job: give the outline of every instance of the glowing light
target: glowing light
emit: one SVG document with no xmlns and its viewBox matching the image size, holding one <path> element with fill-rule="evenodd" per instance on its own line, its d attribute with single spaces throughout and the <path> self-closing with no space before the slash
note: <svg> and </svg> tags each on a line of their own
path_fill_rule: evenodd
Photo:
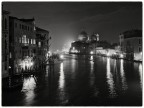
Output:
<svg viewBox="0 0 144 108">
<path fill-rule="evenodd" d="M 110 56 L 110 53 L 108 51 L 107 56 Z"/>
<path fill-rule="evenodd" d="M 63 68 L 63 63 L 61 63 L 60 66 L 60 73 L 59 84 L 59 88 L 62 89 L 63 89 L 64 85 L 64 79 L 65 81 Z"/>
<path fill-rule="evenodd" d="M 25 70 L 26 68 L 29 69 L 32 67 L 33 67 L 34 63 L 32 60 L 32 58 L 25 58 L 25 59 L 20 61 L 19 66 L 20 64 L 21 68 Z"/>
<path fill-rule="evenodd" d="M 94 54 L 92 50 L 90 53 L 90 54 Z"/>
<path fill-rule="evenodd" d="M 107 81 L 110 91 L 110 95 L 113 97 L 115 95 L 114 84 L 113 76 L 111 72 L 110 59 L 111 58 L 107 58 Z"/>
<path fill-rule="evenodd" d="M 139 64 L 139 70 L 140 82 L 140 83 L 142 89 L 143 79 L 142 81 L 143 77 L 143 75 L 142 71 L 143 73 L 142 68 L 142 64 Z"/>
<path fill-rule="evenodd" d="M 93 56 L 92 57 L 91 55 L 90 60 L 93 60 Z"/>
<path fill-rule="evenodd" d="M 120 54 L 120 58 L 124 58 L 124 55 L 122 54 Z"/>
<path fill-rule="evenodd" d="M 28 105 L 31 105 L 33 102 L 33 100 L 35 96 L 34 90 L 36 87 L 36 83 L 34 77 L 29 77 L 27 80 L 25 77 L 24 81 L 22 91 L 25 95 L 25 101 L 27 102 L 24 102 Z"/>
<path fill-rule="evenodd" d="M 124 67 L 123 65 L 124 65 L 123 61 L 125 60 L 121 59 L 120 64 L 120 73 L 122 81 L 122 89 L 125 90 L 127 89 L 126 76 L 125 78 Z"/>
<path fill-rule="evenodd" d="M 63 59 L 64 57 L 64 55 L 60 55 L 60 58 Z"/>
</svg>

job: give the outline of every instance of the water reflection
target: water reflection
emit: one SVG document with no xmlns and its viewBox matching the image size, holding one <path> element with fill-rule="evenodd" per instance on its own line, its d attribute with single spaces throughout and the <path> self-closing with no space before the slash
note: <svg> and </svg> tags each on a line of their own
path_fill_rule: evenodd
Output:
<svg viewBox="0 0 144 108">
<path fill-rule="evenodd" d="M 68 101 L 67 96 L 66 98 L 66 93 L 64 88 L 65 84 L 65 78 L 63 66 L 63 61 L 60 65 L 60 71 L 59 84 L 59 91 L 58 95 L 59 95 L 60 104 L 63 105 L 67 103 Z"/>
<path fill-rule="evenodd" d="M 65 81 L 63 68 L 63 61 L 60 65 L 60 73 L 59 84 L 59 88 L 62 89 L 63 89 L 64 85 L 65 82 L 63 81 Z"/>
<path fill-rule="evenodd" d="M 46 69 L 46 77 L 48 77 L 49 67 L 47 64 Z"/>
<path fill-rule="evenodd" d="M 25 95 L 25 104 L 27 105 L 31 105 L 33 102 L 33 100 L 35 96 L 34 90 L 36 86 L 36 83 L 34 77 L 30 76 L 32 77 L 29 77 L 24 79 L 22 91 Z"/>
<path fill-rule="evenodd" d="M 107 81 L 109 88 L 110 92 L 109 90 L 110 93 L 110 96 L 114 97 L 116 93 L 114 87 L 114 83 L 113 76 L 111 72 L 110 62 L 110 58 L 107 58 L 107 69 L 106 67 L 107 71 Z"/>
<path fill-rule="evenodd" d="M 93 56 L 92 57 L 91 55 L 90 60 L 93 60 Z"/>
<path fill-rule="evenodd" d="M 122 58 L 120 61 L 120 74 L 122 82 L 122 90 L 125 90 L 123 91 L 127 90 L 127 84 L 124 70 L 124 60 Z"/>
<path fill-rule="evenodd" d="M 139 64 L 139 70 L 140 82 L 141 90 L 142 88 L 142 64 Z"/>
<path fill-rule="evenodd" d="M 90 85 L 92 86 L 94 83 L 94 72 L 93 74 L 94 68 L 94 62 L 92 61 L 90 61 Z M 93 56 L 91 56 L 90 59 L 93 60 Z"/>
</svg>

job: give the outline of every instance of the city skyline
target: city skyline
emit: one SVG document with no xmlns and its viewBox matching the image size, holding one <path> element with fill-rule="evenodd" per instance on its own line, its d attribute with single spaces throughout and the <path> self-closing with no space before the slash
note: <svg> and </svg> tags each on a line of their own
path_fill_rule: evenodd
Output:
<svg viewBox="0 0 144 108">
<path fill-rule="evenodd" d="M 76 41 L 79 33 L 84 30 L 90 35 L 94 32 L 99 33 L 100 37 L 100 40 L 106 40 L 112 43 L 117 42 L 119 42 L 119 34 L 124 31 L 126 30 L 137 29 L 142 29 L 142 6 L 141 2 L 3 2 L 4 9 L 10 11 L 10 16 L 15 16 L 19 18 L 30 18 L 34 17 L 36 21 L 36 26 L 41 27 L 49 31 L 52 38 L 51 42 L 52 44 L 51 48 L 50 49 L 54 51 L 58 49 L 61 50 L 64 45 L 65 44 L 69 44 L 69 46 L 72 41 Z"/>
<path fill-rule="evenodd" d="M 142 106 L 143 94 L 142 86 L 143 86 L 143 69 L 142 64 L 143 60 L 142 39 L 143 41 L 142 18 L 142 2 L 2 2 L 1 6 L 2 8 L 1 20 L 2 26 L 2 59 L 1 63 L 2 71 L 1 69 L 2 81 L 2 106 Z"/>
</svg>

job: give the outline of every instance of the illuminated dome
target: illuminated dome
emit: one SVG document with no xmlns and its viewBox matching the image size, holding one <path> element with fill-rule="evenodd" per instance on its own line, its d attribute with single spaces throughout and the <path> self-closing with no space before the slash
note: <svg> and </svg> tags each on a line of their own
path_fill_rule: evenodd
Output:
<svg viewBox="0 0 144 108">
<path fill-rule="evenodd" d="M 87 33 L 84 31 L 80 33 L 78 37 L 78 40 L 83 41 L 87 41 L 88 39 Z"/>
<path fill-rule="evenodd" d="M 92 35 L 91 36 L 91 41 L 99 41 L 99 34 L 94 34 Z"/>
</svg>

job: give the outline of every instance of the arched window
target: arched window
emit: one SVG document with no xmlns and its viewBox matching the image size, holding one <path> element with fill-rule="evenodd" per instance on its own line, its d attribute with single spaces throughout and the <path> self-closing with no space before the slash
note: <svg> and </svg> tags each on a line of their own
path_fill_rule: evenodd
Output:
<svg viewBox="0 0 144 108">
<path fill-rule="evenodd" d="M 5 29 L 7 29 L 7 19 L 5 18 L 4 22 L 5 22 L 4 26 L 5 24 Z"/>
</svg>

